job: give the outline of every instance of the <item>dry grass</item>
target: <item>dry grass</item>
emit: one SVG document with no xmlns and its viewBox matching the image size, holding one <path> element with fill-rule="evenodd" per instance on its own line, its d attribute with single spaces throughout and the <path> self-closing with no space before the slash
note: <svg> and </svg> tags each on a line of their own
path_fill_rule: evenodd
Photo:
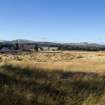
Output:
<svg viewBox="0 0 105 105">
<path fill-rule="evenodd" d="M 32 68 L 34 69 L 24 68 L 23 68 L 19 66 L 9 65 L 5 64 L 7 65 L 2 65 L 0 69 L 0 81 L 1 79 L 0 86 L 0 105 L 104 105 L 105 99 L 104 100 L 105 94 L 105 76 L 101 76 L 94 73 L 90 73 L 74 72 L 69 72 L 57 71 L 53 71 L 38 69 Z"/>
<path fill-rule="evenodd" d="M 70 51 L 72 52 L 51 53 L 34 53 L 30 54 L 28 53 L 24 53 L 20 55 L 4 54 L 0 54 L 0 105 L 105 105 L 105 52 L 84 52 Z"/>
<path fill-rule="evenodd" d="M 24 53 L 20 55 L 18 55 L 4 54 L 0 55 L 0 62 L 1 66 L 3 64 L 10 64 L 19 65 L 24 68 L 24 67 L 33 68 L 39 68 L 43 69 L 56 70 L 57 67 L 58 70 L 71 71 L 76 71 L 87 72 L 104 73 L 105 71 L 105 52 L 85 52 L 79 51 L 81 52 L 75 51 L 66 52 L 68 51 L 64 52 L 56 53 L 31 53 L 33 54 L 28 53 Z"/>
</svg>

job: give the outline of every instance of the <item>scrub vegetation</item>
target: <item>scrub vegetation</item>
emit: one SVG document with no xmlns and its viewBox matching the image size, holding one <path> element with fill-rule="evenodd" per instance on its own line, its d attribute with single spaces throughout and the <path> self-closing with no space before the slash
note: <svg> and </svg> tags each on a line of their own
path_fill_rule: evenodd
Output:
<svg viewBox="0 0 105 105">
<path fill-rule="evenodd" d="M 0 105 L 104 105 L 105 101 L 105 83 L 104 62 L 105 64 L 104 57 L 105 53 L 103 52 L 63 52 L 61 53 L 35 53 L 29 54 L 24 53 L 20 55 L 5 54 L 1 54 L 0 57 Z"/>
</svg>

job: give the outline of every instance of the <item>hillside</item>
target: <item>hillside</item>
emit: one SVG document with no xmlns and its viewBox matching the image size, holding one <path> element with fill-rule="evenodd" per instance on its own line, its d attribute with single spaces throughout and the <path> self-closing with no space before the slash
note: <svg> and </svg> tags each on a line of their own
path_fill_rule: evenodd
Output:
<svg viewBox="0 0 105 105">
<path fill-rule="evenodd" d="M 34 49 L 35 47 L 36 46 L 40 48 L 45 47 L 56 47 L 59 49 L 57 50 L 62 50 L 62 51 L 66 50 L 70 51 L 68 50 L 75 50 L 90 51 L 101 51 L 105 50 L 105 45 L 94 43 L 85 43 L 87 42 L 83 43 L 60 43 L 46 42 L 40 42 L 28 40 L 18 39 L 17 40 L 9 41 L 1 41 L 0 43 L 0 48 L 3 48 L 1 46 L 5 46 L 3 47 L 10 45 L 12 48 L 17 46 L 16 45 L 16 44 L 24 46 L 22 45 L 30 45 L 29 49 L 30 47 Z"/>
</svg>

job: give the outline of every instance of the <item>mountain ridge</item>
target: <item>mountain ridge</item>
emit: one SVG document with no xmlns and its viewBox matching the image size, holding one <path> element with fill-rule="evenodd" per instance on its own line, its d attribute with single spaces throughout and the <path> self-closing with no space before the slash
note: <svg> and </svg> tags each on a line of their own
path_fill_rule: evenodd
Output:
<svg viewBox="0 0 105 105">
<path fill-rule="evenodd" d="M 10 40 L 12 41 L 4 40 L 0 40 L 1 43 L 22 43 L 20 44 L 31 43 L 29 44 L 33 43 L 46 44 L 56 44 L 69 45 L 105 45 L 105 44 L 93 43 L 86 42 L 72 43 L 66 43 L 56 42 L 42 41 L 36 41 L 24 39 L 18 39 L 14 40 Z"/>
</svg>

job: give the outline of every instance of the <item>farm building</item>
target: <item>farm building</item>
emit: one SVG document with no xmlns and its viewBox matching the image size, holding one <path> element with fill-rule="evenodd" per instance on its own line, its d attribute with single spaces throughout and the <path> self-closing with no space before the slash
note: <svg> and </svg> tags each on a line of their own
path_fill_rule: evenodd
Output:
<svg viewBox="0 0 105 105">
<path fill-rule="evenodd" d="M 12 51 L 8 48 L 6 47 L 4 47 L 0 49 L 0 53 L 4 53 Z"/>
<path fill-rule="evenodd" d="M 57 51 L 58 49 L 58 47 L 49 47 L 49 51 Z"/>
<path fill-rule="evenodd" d="M 51 47 L 47 46 L 42 46 L 44 47 L 40 47 L 39 46 L 38 51 L 58 51 L 58 47 L 54 47 L 50 46 Z"/>
</svg>

